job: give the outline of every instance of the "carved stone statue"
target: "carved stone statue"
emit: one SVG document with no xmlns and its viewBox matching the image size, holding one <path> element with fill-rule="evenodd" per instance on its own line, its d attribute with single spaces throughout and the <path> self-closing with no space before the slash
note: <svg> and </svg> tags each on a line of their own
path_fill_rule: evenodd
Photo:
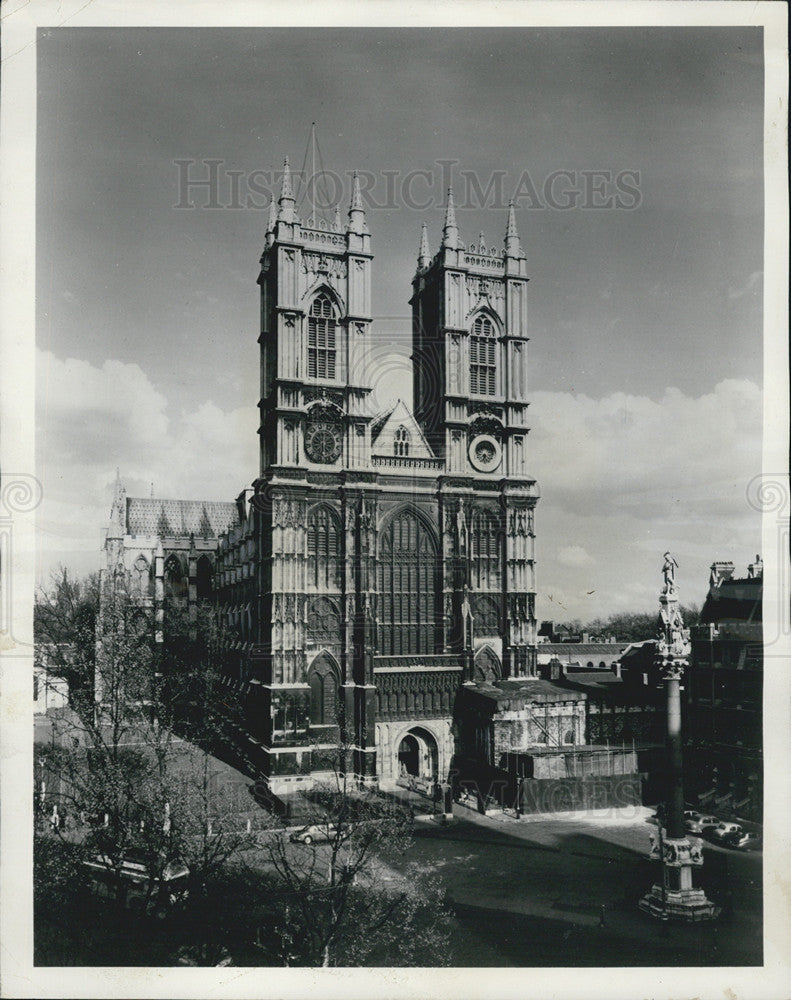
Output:
<svg viewBox="0 0 791 1000">
<path fill-rule="evenodd" d="M 664 563 L 662 569 L 665 587 L 665 593 L 671 593 L 675 588 L 675 571 L 678 567 L 678 564 L 669 551 L 664 553 Z"/>
</svg>

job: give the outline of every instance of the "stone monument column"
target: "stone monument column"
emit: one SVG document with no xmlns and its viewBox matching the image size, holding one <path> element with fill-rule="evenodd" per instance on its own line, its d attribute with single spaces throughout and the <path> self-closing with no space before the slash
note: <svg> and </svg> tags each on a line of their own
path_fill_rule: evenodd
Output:
<svg viewBox="0 0 791 1000">
<path fill-rule="evenodd" d="M 664 920 L 695 922 L 714 919 L 720 911 L 707 899 L 703 890 L 694 886 L 693 871 L 703 865 L 701 846 L 687 837 L 684 822 L 684 794 L 683 790 L 680 685 L 691 649 L 688 629 L 684 628 L 675 582 L 676 560 L 666 551 L 662 569 L 664 585 L 659 597 L 662 626 L 655 653 L 655 664 L 661 673 L 666 695 L 667 719 L 666 744 L 666 781 L 664 817 L 660 817 L 659 843 L 651 852 L 655 857 L 658 846 L 662 871 L 662 883 L 654 885 L 649 893 L 640 900 L 640 909 L 654 917 Z"/>
</svg>

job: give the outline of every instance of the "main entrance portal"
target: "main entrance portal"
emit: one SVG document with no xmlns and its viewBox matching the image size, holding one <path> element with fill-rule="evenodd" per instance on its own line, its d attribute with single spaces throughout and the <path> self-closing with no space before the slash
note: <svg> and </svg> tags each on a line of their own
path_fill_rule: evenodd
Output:
<svg viewBox="0 0 791 1000">
<path fill-rule="evenodd" d="M 401 739 L 398 750 L 398 775 L 403 778 L 410 776 L 428 781 L 436 781 L 438 772 L 438 748 L 436 740 L 433 735 L 423 728 L 413 728 Z"/>
</svg>

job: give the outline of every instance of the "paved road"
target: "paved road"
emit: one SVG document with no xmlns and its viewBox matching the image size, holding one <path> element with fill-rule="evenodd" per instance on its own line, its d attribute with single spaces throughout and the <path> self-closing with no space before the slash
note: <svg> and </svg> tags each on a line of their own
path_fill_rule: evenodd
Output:
<svg viewBox="0 0 791 1000">
<path fill-rule="evenodd" d="M 563 818 L 515 820 L 507 817 L 485 817 L 456 806 L 454 821 L 447 827 L 422 823 L 408 857 L 428 865 L 441 876 L 461 927 L 455 946 L 454 965 L 745 965 L 761 963 L 761 856 L 728 852 L 726 878 L 722 870 L 725 851 L 706 850 L 711 895 L 723 903 L 728 888 L 732 893 L 734 915 L 726 921 L 694 926 L 662 925 L 639 912 L 636 901 L 655 879 L 659 864 L 646 860 L 650 830 L 644 813 L 632 819 Z M 601 905 L 605 906 L 605 927 L 600 927 Z"/>
</svg>

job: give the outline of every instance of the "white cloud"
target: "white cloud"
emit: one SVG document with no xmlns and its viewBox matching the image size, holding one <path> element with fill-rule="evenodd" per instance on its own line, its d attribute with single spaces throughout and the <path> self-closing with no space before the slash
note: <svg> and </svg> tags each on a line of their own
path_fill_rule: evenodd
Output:
<svg viewBox="0 0 791 1000">
<path fill-rule="evenodd" d="M 761 470 L 762 398 L 760 389 L 748 380 L 725 380 L 709 392 L 694 398 L 669 388 L 659 400 L 617 392 L 599 399 L 565 393 L 536 392 L 531 399 L 531 466 L 543 493 L 537 510 L 538 582 L 538 614 L 550 618 L 561 618 L 558 594 L 570 617 L 588 618 L 618 610 L 649 609 L 656 604 L 662 552 L 669 547 L 680 561 L 679 582 L 684 602 L 703 603 L 710 564 L 715 558 L 732 558 L 739 567 L 753 556 L 760 539 L 760 519 L 746 501 L 747 484 Z"/>
<path fill-rule="evenodd" d="M 709 564 L 718 557 L 746 564 L 760 548 L 760 518 L 745 500 L 746 485 L 760 469 L 762 400 L 759 388 L 747 380 L 728 380 L 696 398 L 669 388 L 659 400 L 617 392 L 599 399 L 565 393 L 536 392 L 531 400 L 531 466 L 543 493 L 536 512 L 538 617 L 588 619 L 615 611 L 655 607 L 660 581 L 661 554 L 669 547 L 678 560 L 682 601 L 700 603 L 705 595 Z M 116 466 L 131 494 L 148 495 L 152 481 L 157 496 L 231 500 L 257 473 L 257 409 L 253 405 L 226 411 L 207 399 L 179 414 L 173 414 L 166 398 L 138 365 L 109 360 L 100 366 L 38 352 L 38 462 L 45 495 L 39 514 L 41 575 L 62 560 L 83 570 L 92 558 L 99 565 L 102 526 L 107 521 Z"/>
<path fill-rule="evenodd" d="M 655 508 L 707 493 L 712 503 L 741 503 L 748 481 L 761 469 L 762 399 L 760 388 L 748 380 L 727 380 L 718 384 L 712 392 L 692 398 L 673 388 L 668 388 L 660 401 L 618 392 L 599 399 L 567 393 L 535 392 L 531 406 L 531 465 L 544 491 L 577 510 L 646 503 Z M 741 496 L 734 497 L 734 488 L 743 490 Z"/>
<path fill-rule="evenodd" d="M 594 561 L 587 551 L 582 546 L 576 545 L 562 547 L 558 552 L 557 558 L 560 563 L 565 566 L 576 567 L 590 566 Z"/>
<path fill-rule="evenodd" d="M 227 412 L 208 401 L 173 418 L 167 400 L 138 365 L 109 360 L 100 367 L 75 359 L 62 360 L 41 350 L 37 357 L 37 469 L 45 495 L 38 513 L 40 575 L 47 576 L 51 567 L 62 561 L 85 568 L 92 557 L 97 566 L 102 542 L 102 527 L 107 522 L 116 467 L 131 494 L 148 495 L 153 483 L 156 496 L 216 499 L 231 499 L 254 478 L 257 472 L 257 411 L 254 405 Z"/>
</svg>

